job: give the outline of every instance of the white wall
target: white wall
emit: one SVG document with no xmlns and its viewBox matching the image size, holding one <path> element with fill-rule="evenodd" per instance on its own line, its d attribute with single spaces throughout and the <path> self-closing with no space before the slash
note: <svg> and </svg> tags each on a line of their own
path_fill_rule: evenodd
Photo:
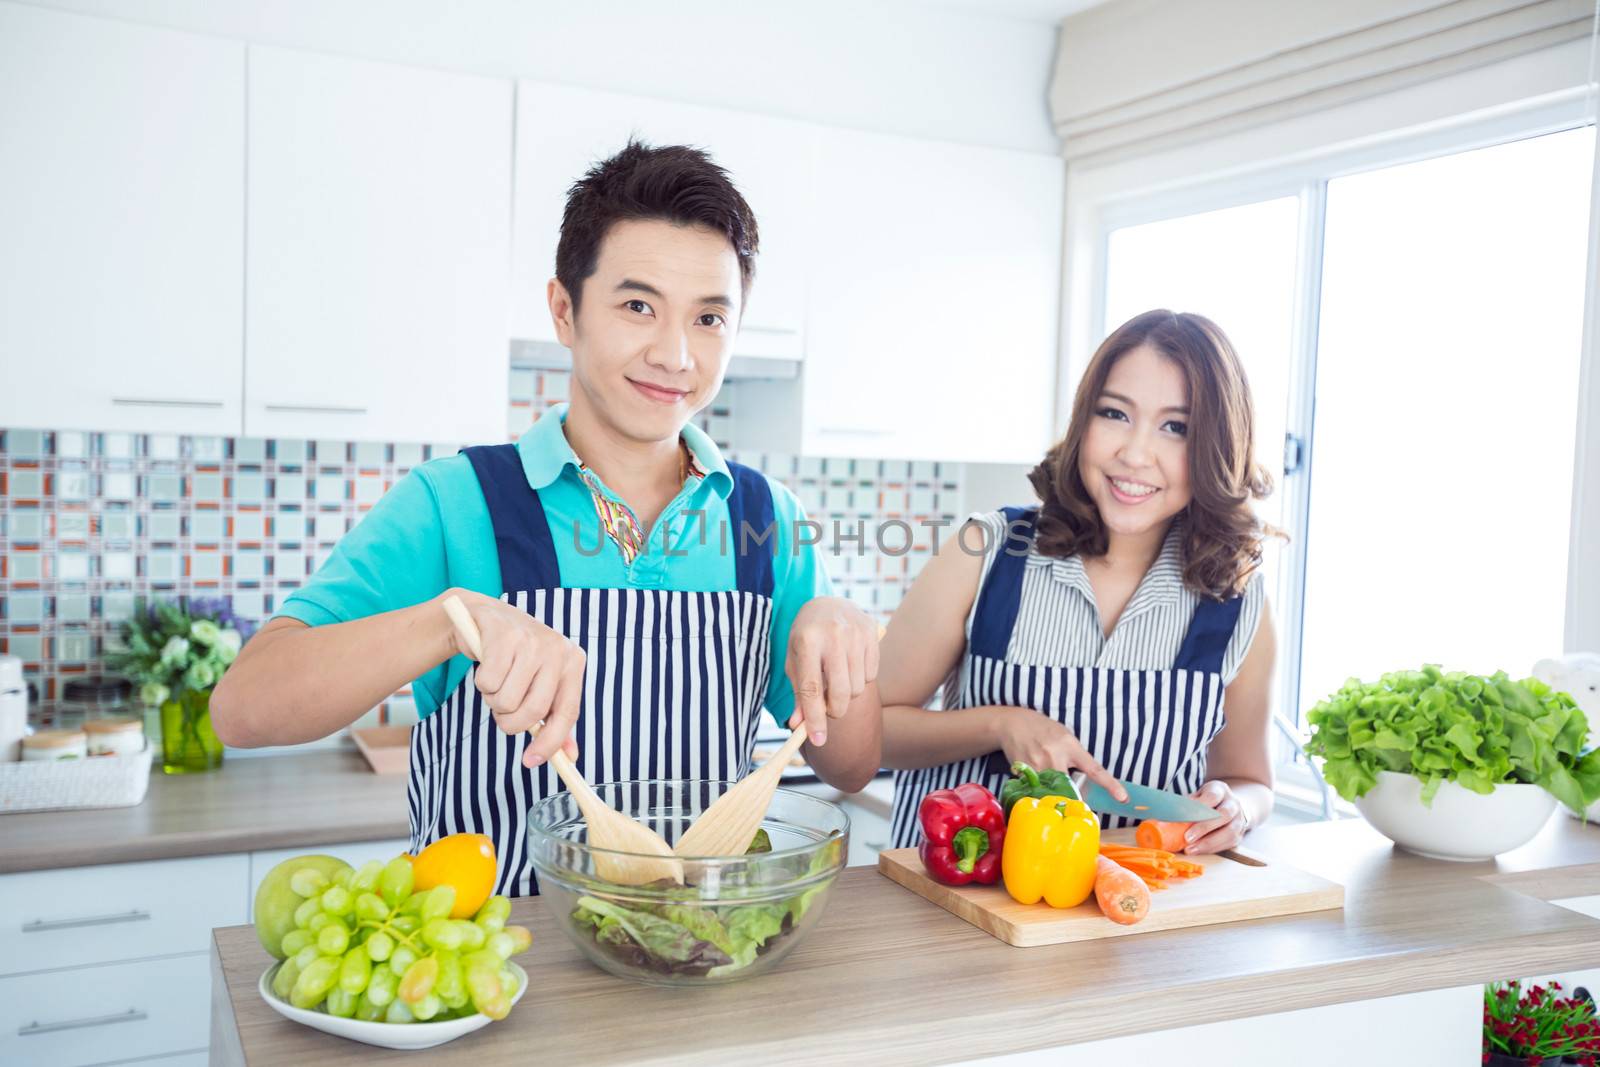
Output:
<svg viewBox="0 0 1600 1067">
<path fill-rule="evenodd" d="M 1058 150 L 1047 113 L 1046 90 L 1057 35 L 1050 24 L 960 13 L 881 0 L 785 0 L 781 2 L 726 0 L 607 0 L 601 3 L 566 0 L 28 0 L 43 6 L 277 45 L 504 77 L 521 77 L 812 120 L 843 127 L 1042 152 Z"/>
<path fill-rule="evenodd" d="M 1039 499 L 1027 477 L 1032 465 L 969 463 L 964 465 L 963 492 L 963 511 L 959 518 L 964 519 L 973 512 L 985 512 L 1012 505 L 1025 506 L 1036 504 Z"/>
</svg>

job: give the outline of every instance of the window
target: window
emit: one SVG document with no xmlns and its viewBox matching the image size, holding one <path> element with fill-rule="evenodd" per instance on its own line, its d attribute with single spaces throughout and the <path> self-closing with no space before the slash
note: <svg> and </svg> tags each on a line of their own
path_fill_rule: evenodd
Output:
<svg viewBox="0 0 1600 1067">
<path fill-rule="evenodd" d="M 1449 668 L 1527 674 L 1536 659 L 1562 651 L 1594 128 L 1586 125 L 1459 152 L 1429 144 L 1415 152 L 1445 152 L 1417 162 L 1364 158 L 1365 171 L 1340 175 L 1336 159 L 1253 179 L 1257 200 L 1215 207 L 1227 184 L 1114 202 L 1103 209 L 1102 324 L 1095 341 L 1130 316 L 1155 307 L 1198 312 L 1217 321 L 1237 345 L 1251 381 L 1258 416 L 1257 458 L 1274 473 L 1279 488 L 1259 513 L 1290 536 L 1287 545 L 1268 555 L 1268 579 L 1280 636 L 1278 710 L 1287 730 L 1302 726 L 1303 712 L 1346 680 L 1435 661 Z M 1310 467 L 1279 463 L 1286 435 L 1306 443 Z M 1305 780 L 1284 751 L 1286 780 Z"/>
<path fill-rule="evenodd" d="M 1230 338 L 1243 361 L 1256 403 L 1256 459 L 1272 474 L 1276 491 L 1256 509 L 1264 522 L 1282 530 L 1286 523 L 1281 474 L 1294 347 L 1294 304 L 1301 208 L 1298 197 L 1283 197 L 1116 229 L 1108 236 L 1105 334 L 1136 315 L 1157 308 L 1198 313 L 1215 321 Z M 1270 545 L 1265 567 L 1269 595 L 1275 594 L 1281 579 L 1278 553 Z"/>
<path fill-rule="evenodd" d="M 1352 675 L 1370 679 L 1386 671 L 1435 662 L 1452 669 L 1527 675 L 1537 659 L 1562 652 L 1594 129 L 1587 127 L 1332 180 L 1328 183 L 1306 573 L 1300 704 L 1308 708 Z"/>
</svg>

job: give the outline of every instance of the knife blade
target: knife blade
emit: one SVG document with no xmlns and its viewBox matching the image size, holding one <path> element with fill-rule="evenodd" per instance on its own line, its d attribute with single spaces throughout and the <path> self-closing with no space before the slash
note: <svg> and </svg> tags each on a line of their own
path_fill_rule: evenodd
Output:
<svg viewBox="0 0 1600 1067">
<path fill-rule="evenodd" d="M 1122 783 L 1129 795 L 1129 802 L 1119 802 L 1102 786 L 1091 781 L 1083 781 L 1081 790 L 1085 803 L 1097 813 L 1117 815 L 1143 820 L 1154 819 L 1162 821 L 1191 822 L 1209 821 L 1218 817 L 1216 810 L 1196 800 L 1163 790 L 1128 782 Z"/>
</svg>

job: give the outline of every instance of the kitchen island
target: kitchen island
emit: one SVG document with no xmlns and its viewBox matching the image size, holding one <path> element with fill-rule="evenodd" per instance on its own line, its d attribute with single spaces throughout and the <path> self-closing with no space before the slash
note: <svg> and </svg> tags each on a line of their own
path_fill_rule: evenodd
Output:
<svg viewBox="0 0 1600 1067">
<path fill-rule="evenodd" d="M 729 985 L 696 990 L 634 984 L 596 970 L 568 943 L 539 898 L 515 901 L 512 920 L 532 927 L 535 945 L 520 960 L 532 975 L 531 987 L 508 1019 L 426 1054 L 426 1062 L 640 1064 L 871 1062 L 875 1065 L 977 1062 L 1000 1064 L 1099 1062 L 1103 1052 L 1175 1056 L 1197 1064 L 1349 1063 L 1352 1050 L 1366 1050 L 1361 1063 L 1476 1064 L 1482 981 L 1600 967 L 1600 921 L 1551 902 L 1600 894 L 1600 828 L 1557 815 L 1532 843 L 1493 862 L 1461 864 L 1424 859 L 1398 850 L 1360 820 L 1260 828 L 1247 841 L 1252 851 L 1346 885 L 1345 909 L 1023 950 L 1006 945 L 867 868 L 843 871 L 821 922 L 774 973 Z M 257 1065 L 421 1061 L 313 1031 L 279 1017 L 258 997 L 257 982 L 270 961 L 249 927 L 217 929 L 213 945 L 212 1063 Z"/>
</svg>

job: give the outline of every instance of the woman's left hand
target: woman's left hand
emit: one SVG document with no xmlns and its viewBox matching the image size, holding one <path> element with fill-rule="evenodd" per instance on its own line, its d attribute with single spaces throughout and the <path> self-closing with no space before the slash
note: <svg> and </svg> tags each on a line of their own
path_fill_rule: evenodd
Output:
<svg viewBox="0 0 1600 1067">
<path fill-rule="evenodd" d="M 1219 780 L 1209 780 L 1190 796 L 1216 809 L 1218 817 L 1212 820 L 1194 823 L 1187 832 L 1188 846 L 1183 850 L 1189 854 L 1201 854 L 1221 852 L 1240 844 L 1249 825 L 1248 817 L 1239 799 L 1227 783 Z"/>
</svg>

